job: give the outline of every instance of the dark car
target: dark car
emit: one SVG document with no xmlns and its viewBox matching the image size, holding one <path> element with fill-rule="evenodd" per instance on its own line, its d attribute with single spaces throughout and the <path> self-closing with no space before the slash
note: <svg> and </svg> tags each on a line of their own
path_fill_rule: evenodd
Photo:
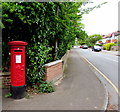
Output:
<svg viewBox="0 0 120 112">
<path fill-rule="evenodd" d="M 88 46 L 87 45 L 83 45 L 82 48 L 83 49 L 88 49 Z"/>
<path fill-rule="evenodd" d="M 101 51 L 101 47 L 96 45 L 96 47 L 95 45 L 92 49 L 92 51 Z"/>
</svg>

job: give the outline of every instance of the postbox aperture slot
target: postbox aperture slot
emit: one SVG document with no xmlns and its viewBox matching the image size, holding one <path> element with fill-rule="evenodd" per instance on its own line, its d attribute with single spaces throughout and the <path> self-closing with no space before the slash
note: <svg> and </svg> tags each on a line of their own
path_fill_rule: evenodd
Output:
<svg viewBox="0 0 120 112">
<path fill-rule="evenodd" d="M 14 50 L 14 52 L 22 52 L 22 50 Z"/>
</svg>

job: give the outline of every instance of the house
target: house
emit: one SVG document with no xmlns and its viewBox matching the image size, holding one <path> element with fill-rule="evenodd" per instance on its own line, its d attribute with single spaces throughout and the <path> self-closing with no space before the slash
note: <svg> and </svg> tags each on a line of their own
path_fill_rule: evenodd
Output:
<svg viewBox="0 0 120 112">
<path fill-rule="evenodd" d="M 120 35 L 120 31 L 115 31 L 117 32 L 113 32 L 109 34 L 105 35 L 103 35 L 102 39 L 98 41 L 97 42 L 97 43 L 102 44 L 113 43 L 117 43 L 118 37 Z"/>
<path fill-rule="evenodd" d="M 111 42 L 113 43 L 117 43 L 118 37 L 120 35 L 120 31 L 116 31 L 118 32 L 114 32 L 112 33 Z"/>
</svg>

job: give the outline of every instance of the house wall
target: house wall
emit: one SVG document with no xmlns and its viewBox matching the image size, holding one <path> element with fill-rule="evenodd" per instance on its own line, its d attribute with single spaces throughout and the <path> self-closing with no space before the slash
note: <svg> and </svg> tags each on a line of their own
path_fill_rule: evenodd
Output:
<svg viewBox="0 0 120 112">
<path fill-rule="evenodd" d="M 111 43 L 111 40 L 106 40 L 106 44 L 109 43 Z"/>
<path fill-rule="evenodd" d="M 118 35 L 120 35 L 120 31 L 116 31 L 118 32 L 114 32 L 110 34 L 106 35 L 105 34 L 102 40 L 103 44 L 112 43 L 116 43 L 118 39 Z"/>
<path fill-rule="evenodd" d="M 117 41 L 117 39 L 112 39 L 112 43 L 118 42 Z"/>
</svg>

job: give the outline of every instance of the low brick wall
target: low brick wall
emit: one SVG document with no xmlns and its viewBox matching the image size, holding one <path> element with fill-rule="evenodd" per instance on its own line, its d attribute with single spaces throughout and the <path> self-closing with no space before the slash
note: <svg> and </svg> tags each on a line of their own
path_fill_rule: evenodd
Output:
<svg viewBox="0 0 120 112">
<path fill-rule="evenodd" d="M 62 69 L 63 65 L 63 61 L 61 60 L 57 60 L 59 61 L 50 62 L 52 63 L 45 64 L 46 71 L 45 74 L 45 80 L 49 81 L 50 82 L 55 82 L 60 79 L 62 78 L 63 74 L 63 67 Z M 10 88 L 10 72 L 3 72 L 5 73 L 0 73 L 0 88 Z"/>
<path fill-rule="evenodd" d="M 3 72 L 5 73 L 0 73 L 0 88 L 10 88 L 10 73 L 8 72 Z"/>
<path fill-rule="evenodd" d="M 49 82 L 55 82 L 61 78 L 62 78 L 63 74 L 63 68 L 62 70 L 63 61 L 62 60 L 58 60 L 47 64 L 45 64 L 46 73 L 45 71 L 45 80 L 47 80 Z"/>
<path fill-rule="evenodd" d="M 45 80 L 49 81 L 49 82 L 53 81 L 51 82 L 55 82 L 60 79 L 63 78 L 63 72 L 67 65 L 67 63 L 66 65 L 67 61 L 70 50 L 68 50 L 66 54 L 63 56 L 61 60 L 59 60 L 46 64 L 45 65 L 46 70 L 45 75 Z M 9 88 L 10 86 L 10 72 L 3 72 L 5 73 L 0 73 L 0 88 Z"/>
</svg>

